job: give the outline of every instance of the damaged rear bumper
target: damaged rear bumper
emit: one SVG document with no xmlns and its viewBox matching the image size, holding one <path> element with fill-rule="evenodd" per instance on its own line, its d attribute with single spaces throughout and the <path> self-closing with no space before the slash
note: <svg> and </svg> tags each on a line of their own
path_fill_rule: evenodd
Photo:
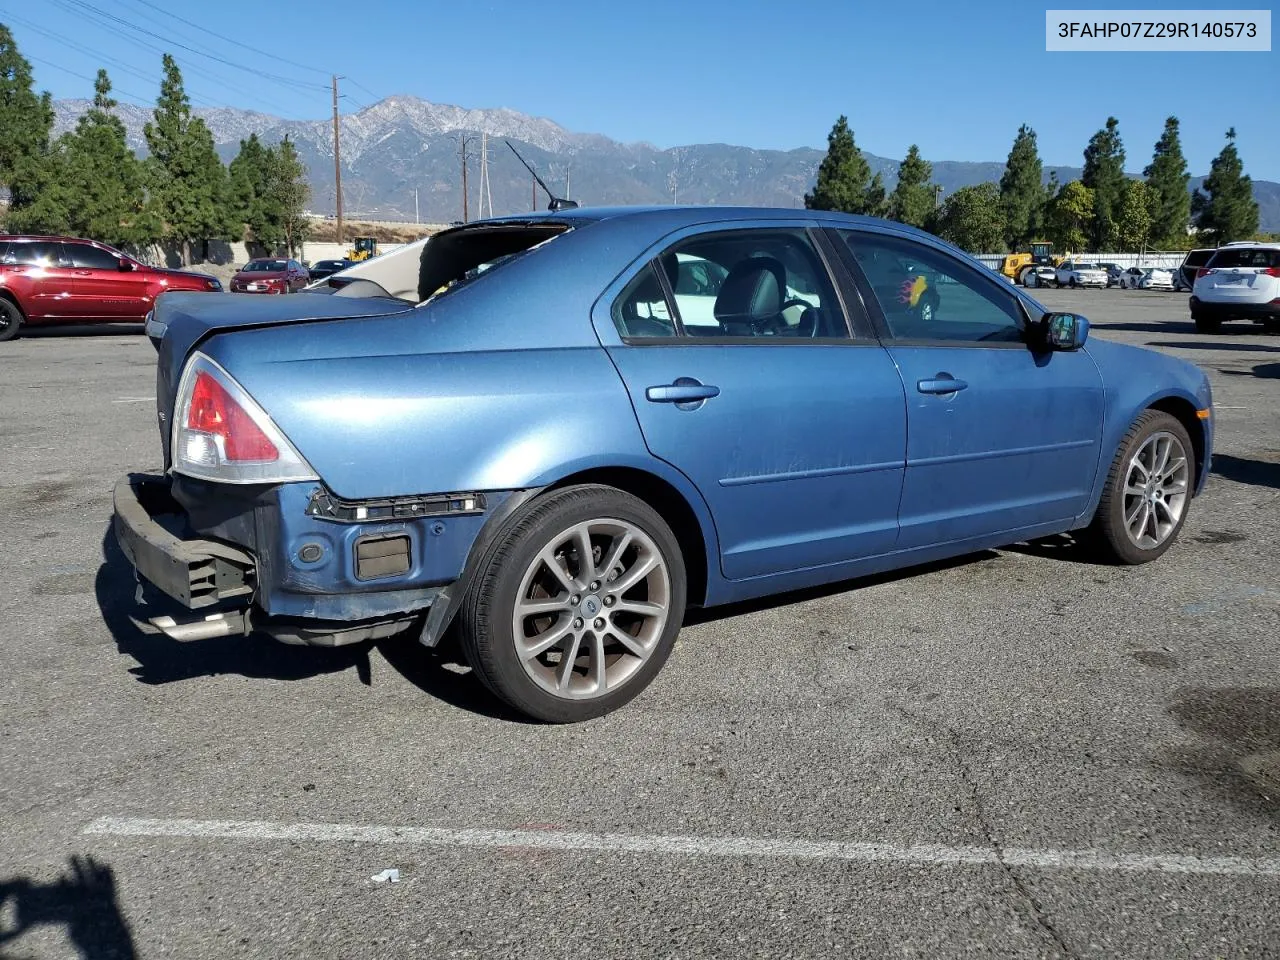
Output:
<svg viewBox="0 0 1280 960">
<path fill-rule="evenodd" d="M 184 641 L 262 632 L 286 643 L 333 647 L 385 637 L 422 622 L 425 613 L 457 578 L 484 517 L 475 514 L 443 520 L 419 517 L 353 522 L 315 511 L 315 491 L 282 487 L 215 491 L 173 482 L 168 476 L 130 475 L 116 484 L 114 524 L 116 538 L 140 580 L 152 585 L 183 609 L 149 617 L 138 625 Z"/>
</svg>

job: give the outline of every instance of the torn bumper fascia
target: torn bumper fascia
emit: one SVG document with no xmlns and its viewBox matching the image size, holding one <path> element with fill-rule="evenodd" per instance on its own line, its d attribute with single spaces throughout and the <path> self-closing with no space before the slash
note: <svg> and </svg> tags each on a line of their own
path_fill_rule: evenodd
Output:
<svg viewBox="0 0 1280 960">
<path fill-rule="evenodd" d="M 384 501 L 369 501 L 379 508 L 359 511 L 382 519 L 357 521 L 315 509 L 318 492 L 330 496 L 314 482 L 265 486 L 230 486 L 186 478 L 134 475 L 116 485 L 116 537 L 140 576 L 199 617 L 178 624 L 175 618 L 153 618 L 151 626 L 179 639 L 196 639 L 262 630 L 285 642 L 314 645 L 337 645 L 373 638 L 422 620 L 423 611 L 431 610 L 442 633 L 462 596 L 459 581 L 496 519 L 508 516 L 509 492 L 489 492 L 435 515 L 413 515 L 438 508 L 440 497 L 406 498 L 389 517 Z M 406 568 L 393 575 L 361 579 L 357 565 L 357 544 L 381 536 L 407 540 Z"/>
</svg>

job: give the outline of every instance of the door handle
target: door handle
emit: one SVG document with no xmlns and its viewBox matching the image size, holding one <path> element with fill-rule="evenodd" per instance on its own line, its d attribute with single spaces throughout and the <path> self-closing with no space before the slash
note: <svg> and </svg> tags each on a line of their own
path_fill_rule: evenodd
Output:
<svg viewBox="0 0 1280 960">
<path fill-rule="evenodd" d="M 75 273 L 79 276 L 88 276 L 92 275 L 91 270 L 76 270 Z"/>
<path fill-rule="evenodd" d="M 712 385 L 705 385 L 692 378 L 679 378 L 671 384 L 651 386 L 646 389 L 646 399 L 658 403 L 687 403 L 704 401 L 719 395 L 721 389 Z"/>
<path fill-rule="evenodd" d="M 934 379 L 922 379 L 917 382 L 917 388 L 919 392 L 927 394 L 951 394 L 967 388 L 968 384 L 964 381 L 957 379 L 946 373 L 939 373 Z"/>
</svg>

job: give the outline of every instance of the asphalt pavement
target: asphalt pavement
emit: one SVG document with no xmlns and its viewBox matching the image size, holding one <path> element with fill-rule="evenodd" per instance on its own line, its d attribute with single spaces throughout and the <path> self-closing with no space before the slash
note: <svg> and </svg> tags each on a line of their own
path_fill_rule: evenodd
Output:
<svg viewBox="0 0 1280 960">
<path fill-rule="evenodd" d="M 691 617 L 670 661 L 649 691 L 621 711 L 589 724 L 548 728 L 508 716 L 455 661 L 403 639 L 336 651 L 286 647 L 259 638 L 176 643 L 132 628 L 133 577 L 109 533 L 112 484 L 126 472 L 158 465 L 153 348 L 136 332 L 30 336 L 0 349 L 0 782 L 0 957 L 645 957 L 1280 957 L 1280 597 L 1274 546 L 1280 531 L 1280 337 L 1229 324 L 1217 337 L 1194 333 L 1183 294 L 1110 291 L 1038 291 L 1044 303 L 1090 316 L 1093 336 L 1148 346 L 1199 363 L 1214 381 L 1218 444 L 1213 476 L 1170 554 L 1143 568 L 1096 566 L 1065 542 L 1028 545 Z"/>
</svg>

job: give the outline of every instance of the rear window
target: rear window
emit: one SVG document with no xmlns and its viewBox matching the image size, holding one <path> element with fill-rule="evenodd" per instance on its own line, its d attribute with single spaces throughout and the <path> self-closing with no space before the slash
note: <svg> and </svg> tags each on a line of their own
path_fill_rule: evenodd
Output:
<svg viewBox="0 0 1280 960">
<path fill-rule="evenodd" d="M 1235 247 L 1237 248 L 1223 248 L 1217 251 L 1216 255 L 1208 262 L 1208 266 L 1214 268 L 1265 268 L 1280 267 L 1280 250 L 1264 248 Z"/>
<path fill-rule="evenodd" d="M 418 292 L 419 302 L 447 293 L 477 280 L 502 264 L 523 255 L 536 246 L 557 236 L 569 229 L 568 224 L 551 221 L 486 224 L 447 231 L 432 238 L 423 248 L 420 261 Z"/>
</svg>

